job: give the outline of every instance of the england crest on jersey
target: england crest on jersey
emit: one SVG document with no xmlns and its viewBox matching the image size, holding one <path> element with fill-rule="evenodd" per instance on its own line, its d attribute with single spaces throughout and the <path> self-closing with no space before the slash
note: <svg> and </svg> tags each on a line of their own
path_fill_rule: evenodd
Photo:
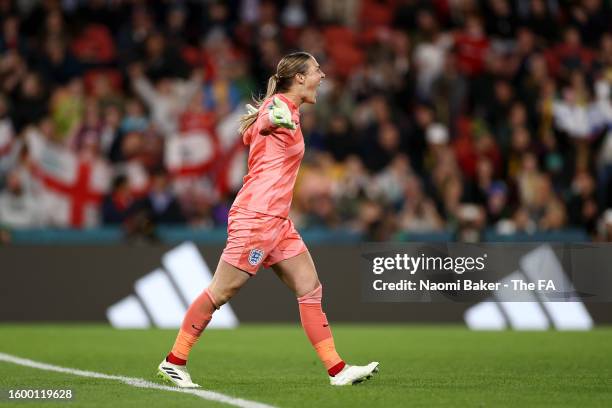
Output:
<svg viewBox="0 0 612 408">
<path fill-rule="evenodd" d="M 254 266 L 259 264 L 263 259 L 264 252 L 262 250 L 258 249 L 253 249 L 249 252 L 248 261 L 249 263 Z"/>
</svg>

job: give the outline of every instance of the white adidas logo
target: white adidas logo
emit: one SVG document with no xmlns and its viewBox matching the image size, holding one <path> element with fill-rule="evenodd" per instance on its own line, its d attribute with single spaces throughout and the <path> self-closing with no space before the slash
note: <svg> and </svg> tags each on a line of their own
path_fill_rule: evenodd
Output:
<svg viewBox="0 0 612 408">
<path fill-rule="evenodd" d="M 190 242 L 186 242 L 166 253 L 162 258 L 162 268 L 158 268 L 135 282 L 135 294 L 129 296 L 114 304 L 107 309 L 106 315 L 113 328 L 148 328 L 152 326 L 163 328 L 179 328 L 187 308 L 195 299 L 209 284 L 212 278 L 212 274 L 208 266 L 201 256 L 196 246 Z M 233 328 L 238 326 L 238 320 L 229 304 L 225 304 L 217 311 L 208 327 L 213 328 Z"/>
<path fill-rule="evenodd" d="M 546 330 L 551 327 L 558 330 L 590 330 L 593 326 L 593 321 L 588 311 L 582 302 L 575 296 L 573 301 L 559 302 L 547 302 L 538 295 L 534 293 L 530 295 L 531 300 L 523 302 L 508 301 L 513 298 L 511 292 L 502 290 L 495 295 L 495 299 L 477 304 L 466 311 L 464 315 L 464 319 L 471 330 L 502 330 L 509 327 L 518 330 Z M 560 287 L 567 293 L 574 293 L 575 289 L 563 270 L 559 261 L 550 246 L 543 245 L 525 255 L 520 262 L 520 270 L 514 272 L 502 280 L 502 288 L 504 283 L 509 283 L 513 279 L 536 282 L 540 279 L 550 279 L 560 283 Z"/>
</svg>

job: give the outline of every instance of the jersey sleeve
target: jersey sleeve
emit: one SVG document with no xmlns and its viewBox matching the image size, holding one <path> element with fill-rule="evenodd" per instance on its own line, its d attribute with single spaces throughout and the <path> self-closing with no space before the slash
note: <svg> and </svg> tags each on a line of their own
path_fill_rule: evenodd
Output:
<svg viewBox="0 0 612 408">
<path fill-rule="evenodd" d="M 271 122 L 270 117 L 269 111 L 270 109 L 271 101 L 266 102 L 259 110 L 258 118 L 255 124 L 257 128 L 258 133 L 265 135 L 269 134 L 278 127 Z"/>
<path fill-rule="evenodd" d="M 273 99 L 269 99 L 260 107 L 258 116 L 256 120 L 247 131 L 244 136 L 243 139 L 244 144 L 249 145 L 259 135 L 266 137 L 271 137 L 276 138 L 283 142 L 292 136 L 291 130 L 276 125 L 271 122 L 269 113 L 269 109 Z"/>
</svg>

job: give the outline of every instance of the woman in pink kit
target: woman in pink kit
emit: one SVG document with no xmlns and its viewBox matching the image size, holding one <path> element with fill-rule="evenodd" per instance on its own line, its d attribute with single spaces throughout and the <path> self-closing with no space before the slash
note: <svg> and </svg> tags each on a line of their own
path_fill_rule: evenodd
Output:
<svg viewBox="0 0 612 408">
<path fill-rule="evenodd" d="M 191 380 L 186 365 L 189 353 L 212 318 L 213 312 L 232 298 L 250 277 L 254 276 L 261 265 L 272 268 L 279 277 L 296 295 L 303 329 L 328 372 L 331 385 L 349 385 L 368 379 L 378 371 L 378 362 L 373 362 L 365 366 L 347 365 L 337 353 L 330 328 L 321 306 L 322 287 L 309 252 L 288 216 L 295 182 L 304 151 L 304 142 L 299 120 L 299 106 L 304 103 L 315 104 L 318 87 L 325 76 L 315 58 L 306 52 L 297 52 L 284 56 L 278 64 L 276 73 L 269 78 L 266 97 L 254 107 L 247 104 L 248 113 L 241 118 L 240 129 L 244 143 L 250 146 L 247 175 L 229 213 L 228 240 L 211 283 L 190 306 L 186 314 L 172 350 L 158 367 L 158 374 L 163 380 L 184 388 L 200 387 Z"/>
</svg>

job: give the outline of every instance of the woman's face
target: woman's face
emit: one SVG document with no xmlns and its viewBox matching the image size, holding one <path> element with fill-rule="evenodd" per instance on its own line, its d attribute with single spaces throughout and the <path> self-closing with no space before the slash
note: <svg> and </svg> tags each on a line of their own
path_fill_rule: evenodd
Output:
<svg viewBox="0 0 612 408">
<path fill-rule="evenodd" d="M 306 72 L 304 75 L 304 82 L 301 84 L 302 88 L 302 98 L 304 102 L 312 104 L 316 103 L 317 92 L 318 88 L 321 83 L 323 78 L 325 78 L 325 74 L 321 70 L 319 65 L 316 60 L 313 58 L 308 61 L 308 67 Z"/>
</svg>

